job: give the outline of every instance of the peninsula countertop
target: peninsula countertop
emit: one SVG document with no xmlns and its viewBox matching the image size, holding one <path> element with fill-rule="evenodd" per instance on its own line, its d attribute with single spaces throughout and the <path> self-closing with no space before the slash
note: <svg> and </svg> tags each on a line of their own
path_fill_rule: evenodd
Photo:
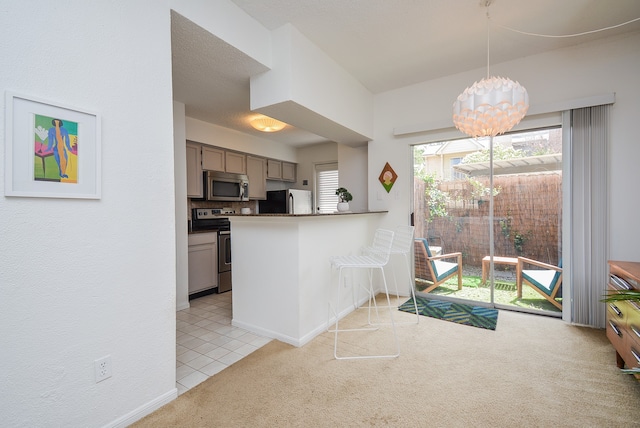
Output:
<svg viewBox="0 0 640 428">
<path fill-rule="evenodd" d="M 318 213 L 300 214 L 278 213 L 254 213 L 244 214 L 240 213 L 228 214 L 221 214 L 218 216 L 225 217 L 315 217 L 338 216 L 352 215 L 367 214 L 374 214 L 389 213 L 385 210 L 381 210 L 379 211 L 351 211 L 328 213 Z"/>
</svg>

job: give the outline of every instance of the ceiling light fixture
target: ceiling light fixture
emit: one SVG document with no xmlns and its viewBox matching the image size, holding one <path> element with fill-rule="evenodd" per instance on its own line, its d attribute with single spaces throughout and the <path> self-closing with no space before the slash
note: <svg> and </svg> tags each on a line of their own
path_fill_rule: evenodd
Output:
<svg viewBox="0 0 640 428">
<path fill-rule="evenodd" d="M 260 131 L 265 132 L 276 132 L 282 130 L 286 125 L 286 123 L 277 120 L 266 116 L 262 116 L 255 118 L 250 121 L 251 126 Z"/>
<path fill-rule="evenodd" d="M 487 8 L 487 77 L 475 83 L 458 96 L 453 105 L 453 120 L 455 127 L 464 133 L 472 137 L 478 137 L 495 136 L 511 130 L 525 115 L 529 106 L 528 93 L 522 85 L 507 78 L 490 76 L 489 59 L 489 17 L 488 8 L 493 0 L 484 0 L 480 5 Z"/>
</svg>

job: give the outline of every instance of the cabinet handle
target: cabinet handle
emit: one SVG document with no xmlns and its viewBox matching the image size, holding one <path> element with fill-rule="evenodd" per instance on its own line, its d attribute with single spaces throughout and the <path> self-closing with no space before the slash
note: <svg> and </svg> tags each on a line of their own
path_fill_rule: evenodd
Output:
<svg viewBox="0 0 640 428">
<path fill-rule="evenodd" d="M 617 336 L 622 337 L 622 333 L 621 332 L 613 322 L 609 321 L 609 324 L 611 328 L 612 328 L 614 332 Z"/>
<path fill-rule="evenodd" d="M 615 304 L 611 303 L 610 302 L 609 306 L 616 314 L 617 315 L 620 317 L 622 316 L 622 312 Z"/>
<path fill-rule="evenodd" d="M 635 335 L 639 338 L 640 338 L 640 329 L 634 325 L 630 325 L 630 328 Z"/>
<path fill-rule="evenodd" d="M 635 349 L 631 348 L 631 352 L 633 356 L 636 360 L 636 366 L 639 365 L 640 365 L 640 356 Z"/>
</svg>

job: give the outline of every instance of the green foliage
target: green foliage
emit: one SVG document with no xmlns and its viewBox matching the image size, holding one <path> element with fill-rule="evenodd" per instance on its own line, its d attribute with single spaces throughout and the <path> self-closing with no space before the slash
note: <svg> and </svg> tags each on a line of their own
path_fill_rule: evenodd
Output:
<svg viewBox="0 0 640 428">
<path fill-rule="evenodd" d="M 450 200 L 450 197 L 448 193 L 443 191 L 438 188 L 439 181 L 435 177 L 435 173 L 430 174 L 425 174 L 422 178 L 426 185 L 425 194 L 426 198 L 426 202 L 429 212 L 428 211 L 427 221 L 431 222 L 438 217 L 446 217 L 448 214 L 447 209 L 447 205 Z"/>
<path fill-rule="evenodd" d="M 338 197 L 340 202 L 348 202 L 354 199 L 353 198 L 352 194 L 346 189 L 347 188 L 341 187 L 337 189 L 336 189 L 335 193 Z"/>
<path fill-rule="evenodd" d="M 503 236 L 508 239 L 510 236 L 512 219 L 510 209 L 509 211 L 508 209 L 506 218 L 504 220 L 500 220 L 499 222 L 502 232 Z"/>
<path fill-rule="evenodd" d="M 600 301 L 606 302 L 627 301 L 631 301 L 640 302 L 640 290 L 634 290 L 628 290 L 612 291 L 603 299 Z"/>
<path fill-rule="evenodd" d="M 488 187 L 484 187 L 483 184 L 473 178 L 467 178 L 468 182 L 471 187 L 471 194 L 473 198 L 481 200 L 485 197 L 491 195 L 491 189 Z M 494 187 L 493 192 L 494 197 L 500 193 L 501 189 L 500 187 Z"/>
<path fill-rule="evenodd" d="M 524 245 L 531 237 L 532 233 L 533 232 L 529 231 L 525 233 L 522 233 L 518 231 L 515 231 L 513 241 L 514 239 L 514 247 L 517 253 L 519 254 L 523 254 L 524 252 Z"/>
</svg>

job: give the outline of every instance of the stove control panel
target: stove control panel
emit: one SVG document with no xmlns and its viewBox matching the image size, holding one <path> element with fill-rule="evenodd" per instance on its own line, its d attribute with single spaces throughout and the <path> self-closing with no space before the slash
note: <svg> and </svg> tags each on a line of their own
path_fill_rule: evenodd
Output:
<svg viewBox="0 0 640 428">
<path fill-rule="evenodd" d="M 206 219 L 213 218 L 221 214 L 235 214 L 235 210 L 230 208 L 200 208 L 195 210 L 196 219 Z"/>
</svg>

